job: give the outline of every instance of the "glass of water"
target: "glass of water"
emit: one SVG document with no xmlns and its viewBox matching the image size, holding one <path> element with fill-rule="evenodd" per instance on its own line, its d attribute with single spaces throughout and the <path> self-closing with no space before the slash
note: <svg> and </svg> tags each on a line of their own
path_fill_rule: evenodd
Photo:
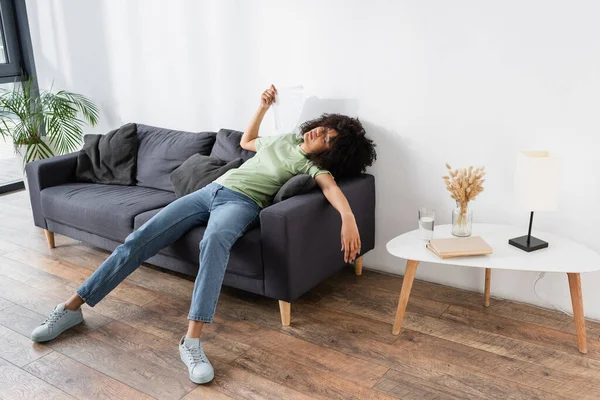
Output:
<svg viewBox="0 0 600 400">
<path fill-rule="evenodd" d="M 433 209 L 423 207 L 418 210 L 419 221 L 419 225 L 420 237 L 425 240 L 433 239 L 434 226 L 435 222 L 435 210 Z"/>
</svg>

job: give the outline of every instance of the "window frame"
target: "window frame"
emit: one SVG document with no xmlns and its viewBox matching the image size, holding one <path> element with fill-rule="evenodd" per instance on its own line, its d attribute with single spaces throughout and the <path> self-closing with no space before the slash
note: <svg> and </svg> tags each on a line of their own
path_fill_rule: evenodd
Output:
<svg viewBox="0 0 600 400">
<path fill-rule="evenodd" d="M 0 0 L 0 5 L 2 12 L 2 20 L 0 26 L 4 35 L 5 47 L 8 59 L 8 63 L 0 64 L 0 84 L 7 83 L 16 83 L 36 76 L 35 63 L 25 0 Z M 24 189 L 24 183 L 22 179 L 10 182 L 0 183 L 0 195 L 14 191 Z M 31 89 L 34 95 L 39 95 L 37 79 L 33 79 Z"/>
<path fill-rule="evenodd" d="M 23 78 L 24 72 L 22 67 L 21 46 L 20 36 L 17 27 L 17 18 L 15 12 L 15 8 L 12 0 L 0 0 L 0 9 L 1 15 L 0 22 L 0 26 L 5 53 L 7 59 L 7 63 L 0 63 L 0 83 L 14 82 Z"/>
</svg>

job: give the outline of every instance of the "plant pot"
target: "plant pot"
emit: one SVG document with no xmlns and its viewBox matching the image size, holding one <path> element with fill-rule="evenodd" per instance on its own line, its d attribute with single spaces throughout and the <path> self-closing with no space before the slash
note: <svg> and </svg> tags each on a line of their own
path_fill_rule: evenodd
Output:
<svg viewBox="0 0 600 400">
<path fill-rule="evenodd" d="M 17 145 L 13 144 L 14 149 L 15 153 L 18 158 L 19 163 L 23 176 L 23 181 L 25 186 L 25 190 L 28 191 L 28 185 L 25 167 L 25 163 L 24 163 L 27 145 Z M 49 139 L 46 137 L 42 137 L 42 139 L 52 150 L 55 154 L 55 148 L 49 143 Z"/>
</svg>

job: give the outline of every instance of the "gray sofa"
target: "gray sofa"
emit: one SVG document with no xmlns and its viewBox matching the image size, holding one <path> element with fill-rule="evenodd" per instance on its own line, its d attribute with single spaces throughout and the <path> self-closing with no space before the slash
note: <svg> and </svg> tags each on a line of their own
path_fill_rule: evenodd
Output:
<svg viewBox="0 0 600 400">
<path fill-rule="evenodd" d="M 58 233 L 112 252 L 126 237 L 175 199 L 174 189 L 169 179 L 170 173 L 192 155 L 198 153 L 214 156 L 226 161 L 240 157 L 245 160 L 256 154 L 240 148 L 241 132 L 223 129 L 218 132 L 181 132 L 138 124 L 137 186 L 110 185 L 79 182 L 75 180 L 77 152 L 29 163 L 26 168 L 30 196 L 35 225 L 45 230 L 49 246 L 54 247 L 54 233 Z M 260 214 L 260 226 L 246 233 L 233 247 L 223 284 L 279 300 L 283 325 L 290 324 L 290 303 L 341 269 L 346 265 L 340 247 L 341 220 L 338 213 L 327 201 L 319 190 L 315 189 L 308 193 L 292 197 L 263 209 Z M 369 174 L 339 183 L 355 214 L 362 241 L 362 253 L 355 263 L 356 274 L 360 274 L 362 266 L 362 254 L 374 248 L 375 188 L 374 177 Z M 195 276 L 198 270 L 199 246 L 206 226 L 198 226 L 148 260 L 152 264 L 171 270 Z"/>
</svg>

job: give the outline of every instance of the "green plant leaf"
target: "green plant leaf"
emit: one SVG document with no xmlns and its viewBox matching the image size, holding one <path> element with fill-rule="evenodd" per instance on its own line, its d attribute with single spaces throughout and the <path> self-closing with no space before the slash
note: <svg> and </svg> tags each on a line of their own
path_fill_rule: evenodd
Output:
<svg viewBox="0 0 600 400">
<path fill-rule="evenodd" d="M 0 90 L 0 135 L 4 139 L 10 138 L 15 145 L 23 144 L 27 146 L 24 158 L 25 162 L 54 156 L 53 147 L 58 155 L 74 151 L 81 145 L 83 137 L 83 130 L 86 124 L 94 126 L 99 122 L 99 111 L 95 104 L 83 95 L 66 91 L 37 90 L 34 77 L 16 86 L 11 90 Z M 42 132 L 46 133 L 48 144 L 41 137 Z"/>
</svg>

